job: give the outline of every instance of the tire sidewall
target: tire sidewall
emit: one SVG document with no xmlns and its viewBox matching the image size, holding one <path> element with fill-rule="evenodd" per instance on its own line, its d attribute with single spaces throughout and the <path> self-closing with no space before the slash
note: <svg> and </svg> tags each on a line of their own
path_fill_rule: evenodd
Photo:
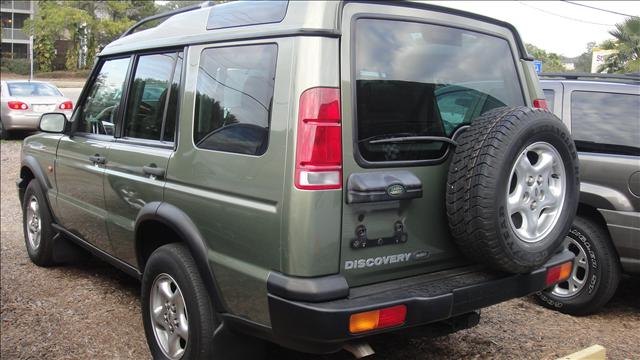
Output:
<svg viewBox="0 0 640 360">
<path fill-rule="evenodd" d="M 574 144 L 565 126 L 549 113 L 544 112 L 541 114 L 550 116 L 532 120 L 527 122 L 516 136 L 517 140 L 511 143 L 504 153 L 504 159 L 496 185 L 496 201 L 494 205 L 498 212 L 496 219 L 498 231 L 497 235 L 506 249 L 513 257 L 516 263 L 527 264 L 543 264 L 561 244 L 570 227 L 577 208 L 579 190 L 578 167 L 578 159 Z M 511 226 L 506 209 L 507 189 L 513 165 L 517 158 L 526 147 L 537 142 L 545 142 L 553 146 L 560 155 L 564 165 L 566 175 L 564 204 L 560 215 L 553 230 L 542 239 L 533 243 L 528 243 L 520 239 Z"/>
<path fill-rule="evenodd" d="M 199 359 L 202 357 L 197 352 L 202 346 L 201 342 L 206 341 L 206 337 L 199 335 L 203 333 L 203 325 L 201 320 L 203 316 L 209 316 L 209 314 L 202 314 L 202 310 L 197 301 L 197 298 L 193 284 L 194 279 L 188 276 L 189 269 L 168 249 L 161 247 L 152 254 L 147 263 L 144 271 L 141 288 L 142 302 L 142 315 L 144 328 L 148 344 L 154 359 L 168 359 L 164 354 L 157 341 L 154 333 L 150 310 L 150 294 L 154 281 L 159 274 L 165 273 L 171 276 L 177 283 L 183 296 L 188 316 L 189 334 L 186 347 L 182 359 Z"/>
<path fill-rule="evenodd" d="M 584 231 L 577 226 L 573 226 L 567 236 L 575 240 L 586 253 L 588 273 L 584 287 L 575 294 L 569 297 L 560 297 L 553 294 L 551 289 L 537 293 L 538 298 L 547 305 L 554 308 L 560 309 L 566 306 L 572 306 L 579 307 L 591 301 L 596 295 L 602 280 L 602 255 L 598 256 L 598 248 L 593 239 Z"/>
</svg>

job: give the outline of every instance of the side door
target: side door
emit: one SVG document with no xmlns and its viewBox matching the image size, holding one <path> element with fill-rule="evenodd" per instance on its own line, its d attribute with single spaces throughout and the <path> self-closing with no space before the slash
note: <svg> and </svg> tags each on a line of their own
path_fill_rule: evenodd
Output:
<svg viewBox="0 0 640 360">
<path fill-rule="evenodd" d="M 174 141 L 176 129 L 178 97 L 180 92 L 180 80 L 183 62 L 183 51 L 174 50 L 136 55 L 124 106 L 123 121 L 116 126 L 116 139 L 111 145 L 106 171 L 104 192 L 107 212 L 107 227 L 112 247 L 116 257 L 132 265 L 136 265 L 134 229 L 136 218 L 141 208 L 149 202 L 162 200 L 167 166 L 174 149 Z"/>
<path fill-rule="evenodd" d="M 56 165 L 56 181 L 58 185 L 57 206 L 61 225 L 105 252 L 111 252 L 105 221 L 106 214 L 103 188 L 105 167 L 110 147 L 114 140 L 115 125 L 120 114 L 122 97 L 130 64 L 130 56 L 118 58 L 102 60 L 97 69 L 89 80 L 89 85 L 85 88 L 77 109 L 72 118 L 73 130 L 71 134 L 62 137 L 58 147 Z"/>
</svg>

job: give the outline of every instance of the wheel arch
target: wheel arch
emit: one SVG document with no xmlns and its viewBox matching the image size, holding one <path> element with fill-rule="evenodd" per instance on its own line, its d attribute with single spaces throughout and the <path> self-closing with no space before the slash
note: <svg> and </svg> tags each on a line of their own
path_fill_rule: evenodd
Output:
<svg viewBox="0 0 640 360">
<path fill-rule="evenodd" d="M 172 242 L 182 242 L 186 245 L 194 259 L 195 263 L 209 295 L 212 299 L 216 312 L 226 312 L 226 306 L 207 257 L 208 248 L 204 239 L 195 225 L 188 215 L 178 208 L 170 204 L 158 201 L 146 204 L 139 212 L 135 224 L 135 244 L 136 258 L 141 272 L 143 272 L 148 256 L 159 247 Z M 150 244 L 144 241 L 149 239 L 144 232 L 157 226 L 171 232 L 172 240 L 163 239 Z"/>
<path fill-rule="evenodd" d="M 36 179 L 40 185 L 45 195 L 45 199 L 50 209 L 51 208 L 48 197 L 48 190 L 52 188 L 51 184 L 35 157 L 30 155 L 26 155 L 21 162 L 20 177 L 17 181 L 16 184 L 18 188 L 19 200 L 22 206 L 24 193 L 30 181 Z"/>
</svg>

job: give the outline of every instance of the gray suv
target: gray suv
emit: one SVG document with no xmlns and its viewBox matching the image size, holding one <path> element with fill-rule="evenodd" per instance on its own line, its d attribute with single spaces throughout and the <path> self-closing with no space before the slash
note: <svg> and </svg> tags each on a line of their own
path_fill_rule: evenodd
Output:
<svg viewBox="0 0 640 360">
<path fill-rule="evenodd" d="M 478 324 L 480 308 L 542 290 L 568 278 L 575 257 L 570 251 L 556 252 L 573 220 L 578 202 L 579 174 L 575 145 L 562 121 L 547 111 L 533 64 L 516 31 L 510 24 L 473 14 L 419 3 L 346 1 L 238 1 L 219 5 L 183 9 L 152 29 L 126 33 L 103 50 L 70 119 L 60 112 L 42 115 L 40 133 L 24 140 L 18 192 L 23 205 L 25 244 L 32 262 L 44 267 L 59 262 L 70 242 L 81 246 L 141 280 L 142 317 L 150 351 L 156 359 L 237 359 L 235 352 L 260 349 L 256 337 L 306 352 L 325 353 L 356 347 L 363 351 L 367 336 L 393 331 L 413 332 L 446 321 L 450 332 Z"/>
<path fill-rule="evenodd" d="M 577 255 L 575 271 L 569 279 L 538 295 L 543 304 L 567 313 L 579 315 L 592 313 L 611 299 L 618 285 L 622 273 L 640 275 L 640 74 L 621 75 L 595 74 L 542 74 L 541 84 L 550 109 L 555 114 L 570 128 L 578 150 L 581 169 L 580 201 L 576 220 L 563 245 Z"/>
</svg>

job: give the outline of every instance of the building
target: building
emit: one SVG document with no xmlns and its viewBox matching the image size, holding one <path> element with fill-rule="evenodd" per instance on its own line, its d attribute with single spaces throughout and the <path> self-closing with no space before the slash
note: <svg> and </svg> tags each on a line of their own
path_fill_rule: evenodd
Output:
<svg viewBox="0 0 640 360">
<path fill-rule="evenodd" d="M 35 11 L 35 1 L 13 0 L 1 0 L 0 5 L 2 34 L 1 41 L 1 54 L 2 58 L 29 58 L 30 46 L 29 36 L 24 29 L 24 23 L 26 19 L 33 18 Z"/>
</svg>

